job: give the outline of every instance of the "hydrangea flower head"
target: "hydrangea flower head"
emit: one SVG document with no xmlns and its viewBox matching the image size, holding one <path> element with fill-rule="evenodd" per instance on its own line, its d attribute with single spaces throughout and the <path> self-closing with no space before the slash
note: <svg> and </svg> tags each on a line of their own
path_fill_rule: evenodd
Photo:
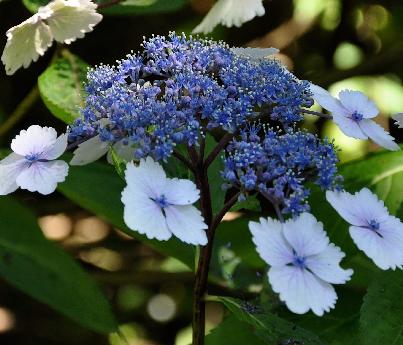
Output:
<svg viewBox="0 0 403 345">
<path fill-rule="evenodd" d="M 311 85 L 311 89 L 314 98 L 322 107 L 331 112 L 333 116 L 333 121 L 338 125 L 342 132 L 348 136 L 358 139 L 371 139 L 379 145 L 390 150 L 400 150 L 399 146 L 394 142 L 394 138 L 387 133 L 384 129 L 372 120 L 372 119 L 378 115 L 379 110 L 375 104 L 365 95 L 358 91 L 344 90 L 339 93 L 339 99 L 332 97 L 327 91 L 316 85 Z"/>
<path fill-rule="evenodd" d="M 202 33 L 207 34 L 213 31 L 214 28 L 219 24 L 229 27 L 235 26 L 239 27 L 246 22 L 251 20 L 257 16 L 262 16 L 266 13 L 261 0 L 218 0 L 211 9 L 202 21 L 193 31 L 193 33 Z"/>
<path fill-rule="evenodd" d="M 267 59 L 257 62 L 252 59 L 238 55 L 222 42 L 190 38 L 172 33 L 168 38 L 157 36 L 143 42 L 144 52 L 133 55 L 129 55 L 116 66 L 100 66 L 89 72 L 86 88 L 88 95 L 82 118 L 76 121 L 70 132 L 70 141 L 81 141 L 98 135 L 101 141 L 113 144 L 124 139 L 133 150 L 133 158 L 140 159 L 150 156 L 156 160 L 167 160 L 171 155 L 176 145 L 183 144 L 187 146 L 197 145 L 206 131 L 215 129 L 233 133 L 264 113 L 272 120 L 289 127 L 302 119 L 300 107 L 312 105 L 308 83 L 298 80 L 277 61 Z"/>
<path fill-rule="evenodd" d="M 403 224 L 398 218 L 391 216 L 381 200 L 367 188 L 364 188 L 355 194 L 351 194 L 345 191 L 337 192 L 327 191 L 326 196 L 328 201 L 340 215 L 344 219 L 351 224 L 349 229 L 351 237 L 359 249 L 365 252 L 366 255 L 372 259 L 377 266 L 384 270 L 388 269 L 403 268 Z"/>
<path fill-rule="evenodd" d="M 67 133 L 57 137 L 56 131 L 52 128 L 33 125 L 26 130 L 22 130 L 11 143 L 11 147 L 14 152 L 4 159 L 0 161 L 0 195 L 5 195 L 14 192 L 18 187 L 46 195 L 54 192 L 59 182 L 63 182 L 68 173 L 68 164 L 61 160 L 55 160 L 63 154 L 67 146 Z"/>
<path fill-rule="evenodd" d="M 173 235 L 184 242 L 196 245 L 203 245 L 207 244 L 207 236 L 205 230 L 207 227 L 199 210 L 193 205 L 199 198 L 199 192 L 192 181 L 183 179 L 168 179 L 162 167 L 150 157 L 146 159 L 142 159 L 137 167 L 132 162 L 127 165 L 125 177 L 126 177 L 127 186 L 122 193 L 122 201 L 124 205 L 124 218 L 125 222 L 129 228 L 147 236 L 151 239 L 155 238 L 159 240 L 169 240 Z"/>
<path fill-rule="evenodd" d="M 271 201 L 282 207 L 283 213 L 289 213 L 296 215 L 310 210 L 306 201 L 310 191 L 304 185 L 306 181 L 313 181 L 324 189 L 331 189 L 337 186 L 340 178 L 337 174 L 336 164 L 338 160 L 333 145 L 325 140 L 321 140 L 314 135 L 304 132 L 290 132 L 282 133 L 278 130 L 270 129 L 263 130 L 258 126 L 252 126 L 250 129 L 243 131 L 239 139 L 232 142 L 227 150 L 228 155 L 225 159 L 225 168 L 222 175 L 228 185 L 238 188 L 246 194 L 252 192 L 257 191 L 261 193 Z M 263 139 L 259 137 L 259 132 L 263 132 Z"/>
<path fill-rule="evenodd" d="M 249 227 L 258 252 L 262 259 L 271 266 L 268 272 L 269 281 L 274 291 L 280 295 L 280 299 L 285 302 L 288 308 L 295 313 L 302 314 L 312 310 L 316 315 L 321 316 L 335 306 L 337 296 L 332 284 L 343 284 L 350 279 L 353 272 L 351 269 L 344 270 L 338 265 L 345 255 L 335 244 L 330 243 L 321 223 L 308 213 L 303 213 L 298 217 L 281 224 L 278 220 L 260 218 L 260 222 L 250 222 Z"/>
</svg>

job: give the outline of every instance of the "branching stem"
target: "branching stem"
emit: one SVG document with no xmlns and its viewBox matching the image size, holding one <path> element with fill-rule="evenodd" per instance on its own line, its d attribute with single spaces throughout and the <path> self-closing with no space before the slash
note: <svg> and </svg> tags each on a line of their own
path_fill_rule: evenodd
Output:
<svg viewBox="0 0 403 345">
<path fill-rule="evenodd" d="M 331 115 L 318 112 L 306 109 L 302 109 L 302 112 L 306 114 L 314 115 L 322 118 L 329 119 L 333 119 L 333 116 Z"/>
</svg>

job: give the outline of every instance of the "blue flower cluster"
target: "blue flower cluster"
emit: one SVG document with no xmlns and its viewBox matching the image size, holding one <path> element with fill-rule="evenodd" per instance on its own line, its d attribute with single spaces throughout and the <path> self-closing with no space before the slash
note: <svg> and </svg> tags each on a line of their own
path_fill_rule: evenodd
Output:
<svg viewBox="0 0 403 345">
<path fill-rule="evenodd" d="M 332 189 L 338 186 L 341 177 L 337 175 L 336 165 L 338 161 L 333 144 L 325 140 L 321 140 L 314 135 L 303 131 L 292 131 L 282 132 L 281 130 L 263 129 L 259 126 L 251 126 L 250 128 L 241 132 L 239 139 L 233 140 L 227 148 L 227 156 L 225 160 L 225 168 L 222 175 L 228 187 L 235 187 L 243 191 L 243 196 L 258 191 L 273 203 L 278 204 L 284 214 L 297 215 L 310 209 L 306 201 L 309 194 L 309 189 L 305 187 L 304 183 L 312 181 L 324 189 Z"/>
<path fill-rule="evenodd" d="M 266 115 L 268 120 L 289 129 L 298 121 L 302 120 L 301 107 L 309 107 L 313 103 L 307 82 L 298 80 L 279 63 L 273 60 L 264 60 L 257 62 L 247 58 L 238 56 L 224 43 L 201 39 L 189 38 L 172 33 L 167 37 L 155 36 L 143 43 L 143 52 L 129 55 L 115 66 L 102 65 L 89 72 L 86 90 L 88 94 L 81 118 L 71 127 L 69 141 L 74 142 L 97 135 L 104 141 L 112 143 L 120 141 L 132 146 L 134 159 L 150 156 L 157 160 L 167 160 L 177 144 L 196 145 L 205 132 L 217 128 L 232 134 L 256 119 Z"/>
</svg>

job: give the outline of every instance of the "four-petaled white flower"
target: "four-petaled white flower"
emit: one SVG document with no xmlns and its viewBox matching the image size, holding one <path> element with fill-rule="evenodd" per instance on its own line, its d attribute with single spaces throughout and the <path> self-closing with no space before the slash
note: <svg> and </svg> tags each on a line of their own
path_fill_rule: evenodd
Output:
<svg viewBox="0 0 403 345">
<path fill-rule="evenodd" d="M 260 218 L 260 222 L 250 222 L 249 227 L 258 252 L 264 261 L 271 265 L 268 274 L 269 281 L 274 291 L 279 294 L 280 298 L 292 312 L 300 314 L 306 313 L 311 309 L 316 315 L 321 316 L 335 306 L 337 296 L 332 284 L 343 284 L 350 279 L 353 272 L 351 269 L 344 270 L 338 265 L 345 255 L 335 244 L 330 243 L 321 223 L 316 220 L 314 216 L 308 213 L 303 213 L 298 218 L 281 223 L 277 220 Z"/>
<path fill-rule="evenodd" d="M 32 61 L 37 61 L 38 57 L 43 55 L 52 44 L 53 40 L 64 43 L 69 44 L 79 38 L 84 37 L 85 33 L 92 31 L 94 26 L 101 21 L 102 15 L 96 12 L 97 5 L 89 0 L 54 0 L 44 7 L 40 7 L 37 13 L 17 26 L 13 27 L 7 31 L 7 42 L 1 58 L 5 66 L 7 75 L 12 75 L 21 67 L 27 68 Z"/>
<path fill-rule="evenodd" d="M 381 200 L 367 188 L 364 188 L 353 195 L 345 191 L 337 192 L 328 191 L 326 194 L 327 201 L 332 205 L 342 218 L 351 224 L 349 231 L 352 238 L 358 248 L 365 252 L 368 257 L 372 259 L 377 266 L 384 270 L 397 267 L 402 268 L 403 262 L 403 224 L 398 218 L 391 216 Z"/>
<path fill-rule="evenodd" d="M 202 21 L 193 31 L 193 33 L 202 33 L 207 34 L 213 31 L 214 28 L 219 24 L 229 27 L 235 26 L 239 27 L 246 22 L 251 20 L 257 16 L 262 16 L 266 13 L 263 4 L 263 0 L 218 0 L 211 9 Z"/>
<path fill-rule="evenodd" d="M 14 152 L 4 159 L 0 161 L 0 195 L 5 195 L 13 192 L 19 187 L 34 192 L 36 191 L 42 194 L 46 195 L 54 192 L 59 182 L 63 182 L 68 173 L 68 164 L 61 160 L 55 160 L 63 154 L 67 146 L 67 133 L 57 137 L 56 129 L 34 125 L 23 131 L 12 140 L 11 147 Z"/>
<path fill-rule="evenodd" d="M 396 121 L 395 123 L 398 127 L 399 128 L 403 128 L 403 113 L 397 113 L 392 116 L 392 118 Z"/>
<path fill-rule="evenodd" d="M 132 162 L 128 163 L 125 175 L 127 186 L 122 193 L 122 201 L 124 205 L 124 221 L 129 228 L 147 236 L 149 239 L 168 240 L 174 235 L 184 242 L 196 245 L 207 245 L 207 238 L 205 230 L 207 227 L 199 210 L 192 204 L 199 199 L 199 192 L 192 181 L 183 179 L 172 179 L 167 177 L 161 165 L 155 162 L 151 157 L 140 160 L 139 166 L 135 166 Z"/>
<path fill-rule="evenodd" d="M 310 88 L 314 98 L 320 105 L 331 113 L 333 117 L 333 121 L 338 125 L 342 132 L 348 136 L 358 139 L 371 139 L 379 145 L 390 150 L 400 150 L 399 146 L 394 142 L 394 138 L 372 119 L 378 115 L 379 111 L 375 103 L 368 99 L 368 97 L 359 91 L 344 90 L 339 93 L 339 99 L 331 96 L 329 92 L 318 86 L 311 84 Z"/>
</svg>

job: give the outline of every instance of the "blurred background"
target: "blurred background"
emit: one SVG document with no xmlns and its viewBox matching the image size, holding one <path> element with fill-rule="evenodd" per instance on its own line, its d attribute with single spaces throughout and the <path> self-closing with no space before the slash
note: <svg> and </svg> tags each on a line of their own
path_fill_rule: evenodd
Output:
<svg viewBox="0 0 403 345">
<path fill-rule="evenodd" d="M 234 46 L 277 47 L 282 51 L 277 57 L 301 79 L 307 79 L 330 90 L 334 94 L 345 88 L 361 90 L 376 102 L 383 114 L 378 119 L 400 143 L 403 139 L 389 115 L 403 110 L 403 2 L 399 0 L 366 1 L 358 0 L 265 0 L 266 14 L 238 28 L 217 27 L 211 35 L 214 39 L 222 39 Z M 109 298 L 121 325 L 120 329 L 130 345 L 189 345 L 190 339 L 192 273 L 183 265 L 174 259 L 166 258 L 74 204 L 58 193 L 47 198 L 18 191 L 17 198 L 35 212 L 44 235 L 64 248 L 98 281 Z M 213 2 L 208 0 L 179 1 L 176 10 L 150 13 L 141 9 L 136 15 L 105 15 L 104 19 L 90 34 L 70 46 L 70 50 L 91 65 L 114 62 L 133 50 L 138 51 L 143 38 L 156 34 L 164 35 L 172 31 L 190 33 L 208 11 Z M 84 329 L 0 280 L 0 344 L 49 345 L 80 344 L 121 345 L 126 344 L 118 335 L 102 336 Z M 0 147 L 7 148 L 11 139 L 22 129 L 32 124 L 55 126 L 60 133 L 66 126 L 52 116 L 39 98 L 29 112 L 6 131 L 1 131 L 2 125 L 18 104 L 36 84 L 37 78 L 45 69 L 52 55 L 51 50 L 37 62 L 9 77 L 0 68 Z M 332 137 L 341 149 L 340 160 L 345 163 L 378 149 L 374 144 L 345 137 L 332 122 L 308 116 L 303 126 L 323 136 Z M 6 40 L 5 32 L 31 15 L 19 0 L 2 0 L 0 4 L 0 49 L 4 47 Z M 209 303 L 207 314 L 208 327 L 214 327 L 222 320 L 223 310 L 219 304 Z M 233 213 L 226 216 L 226 222 L 238 215 Z M 135 5 L 145 0 L 127 0 Z"/>
</svg>

